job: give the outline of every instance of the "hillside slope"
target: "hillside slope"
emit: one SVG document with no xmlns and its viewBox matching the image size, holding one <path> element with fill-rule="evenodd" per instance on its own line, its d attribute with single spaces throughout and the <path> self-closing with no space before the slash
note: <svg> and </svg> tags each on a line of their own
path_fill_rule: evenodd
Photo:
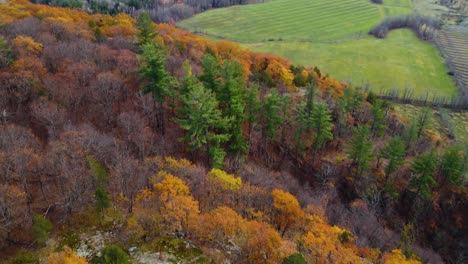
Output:
<svg viewBox="0 0 468 264">
<path fill-rule="evenodd" d="M 413 120 L 407 120 L 392 110 L 392 106 L 369 93 L 339 82 L 315 69 L 294 66 L 284 58 L 251 52 L 231 42 L 213 42 L 166 24 L 154 25 L 145 14 L 136 21 L 127 15 L 91 15 L 80 11 L 32 4 L 23 0 L 0 5 L 0 209 L 0 246 L 5 259 L 12 263 L 106 262 L 107 257 L 116 256 L 123 261 L 159 257 L 187 263 L 305 263 L 429 263 L 456 262 L 463 259 L 466 198 L 465 150 L 458 139 L 430 129 L 429 108 L 425 109 Z"/>
</svg>

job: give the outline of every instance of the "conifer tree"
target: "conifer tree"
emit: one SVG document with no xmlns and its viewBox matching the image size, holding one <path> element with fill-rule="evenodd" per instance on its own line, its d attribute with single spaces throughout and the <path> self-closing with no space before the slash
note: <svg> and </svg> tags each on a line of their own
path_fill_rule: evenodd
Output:
<svg viewBox="0 0 468 264">
<path fill-rule="evenodd" d="M 410 182 L 410 188 L 415 188 L 417 195 L 419 195 L 426 199 L 430 199 L 432 192 L 432 186 L 436 184 L 436 182 L 433 176 L 435 169 L 437 166 L 437 156 L 435 151 L 432 149 L 429 153 L 421 155 L 414 161 L 412 168 L 412 172 L 418 175 L 413 177 Z"/>
<path fill-rule="evenodd" d="M 218 99 L 224 118 L 229 118 L 231 121 L 225 132 L 231 136 L 227 144 L 231 153 L 237 156 L 247 153 L 248 149 L 248 146 L 243 134 L 242 125 L 246 117 L 244 113 L 245 107 L 245 95 L 246 91 L 243 78 L 243 69 L 240 63 L 232 61 L 226 61 L 223 66 L 223 78 L 224 82 L 220 90 L 217 94 Z"/>
<path fill-rule="evenodd" d="M 221 65 L 219 59 L 214 55 L 209 52 L 207 52 L 202 59 L 201 63 L 203 71 L 199 78 L 203 83 L 205 87 L 213 92 L 219 92 L 220 86 L 221 86 L 220 82 L 221 70 Z"/>
<path fill-rule="evenodd" d="M 386 179 L 386 184 L 390 184 L 391 174 L 404 162 L 405 152 L 405 146 L 403 142 L 400 137 L 394 137 L 387 142 L 385 146 L 380 153 L 380 157 L 388 160 L 388 164 L 385 169 Z"/>
<path fill-rule="evenodd" d="M 405 146 L 405 150 L 408 151 L 413 143 L 417 140 L 417 128 L 415 122 L 411 122 L 405 129 L 403 132 L 402 136 L 402 140 L 404 141 Z"/>
<path fill-rule="evenodd" d="M 425 106 L 419 114 L 416 121 L 417 133 L 417 138 L 419 139 L 421 135 L 423 130 L 429 125 L 430 121 L 430 114 L 432 113 L 431 108 Z"/>
<path fill-rule="evenodd" d="M 42 215 L 36 214 L 33 218 L 33 223 L 32 230 L 35 236 L 36 240 L 38 244 L 42 245 L 46 242 L 49 237 L 49 233 L 52 231 L 53 227 L 52 223 L 46 218 Z"/>
<path fill-rule="evenodd" d="M 312 113 L 314 109 L 314 99 L 316 87 L 315 80 L 311 80 L 306 87 L 306 93 L 304 99 L 301 103 L 298 108 L 298 114 L 296 118 L 297 126 L 296 134 L 295 135 L 295 139 L 297 147 L 302 147 L 302 139 L 305 133 L 309 133 L 313 126 L 313 122 Z"/>
<path fill-rule="evenodd" d="M 362 173 L 369 169 L 369 163 L 373 158 L 372 153 L 372 149 L 373 143 L 369 140 L 370 136 L 370 131 L 367 125 L 363 126 L 360 126 L 354 129 L 352 137 L 346 151 L 347 151 L 349 158 L 352 159 L 352 164 L 356 167 L 356 171 L 355 176 L 361 177 Z"/>
<path fill-rule="evenodd" d="M 138 30 L 137 37 L 137 41 L 136 46 L 141 47 L 147 44 L 152 43 L 155 38 L 158 34 L 155 26 L 148 13 L 144 12 L 138 17 L 136 27 Z"/>
<path fill-rule="evenodd" d="M 263 122 L 263 127 L 262 131 L 263 133 L 263 137 L 266 143 L 273 141 L 275 138 L 276 131 L 283 121 L 281 116 L 282 108 L 282 104 L 283 102 L 281 97 L 278 93 L 276 89 L 271 89 L 271 93 L 265 100 L 263 104 L 262 118 Z"/>
<path fill-rule="evenodd" d="M 312 114 L 312 127 L 316 129 L 316 134 L 314 143 L 314 147 L 319 150 L 323 147 L 325 142 L 333 139 L 333 134 L 331 133 L 333 126 L 332 120 L 330 112 L 327 108 L 323 103 L 319 103 L 314 107 Z"/>
<path fill-rule="evenodd" d="M 104 212 L 104 209 L 109 208 L 111 204 L 111 200 L 108 194 L 105 190 L 105 186 L 108 180 L 108 174 L 106 171 L 97 160 L 90 156 L 89 155 L 86 159 L 90 168 L 90 174 L 94 177 L 96 186 L 95 197 L 95 203 L 98 214 L 102 217 Z"/>
<path fill-rule="evenodd" d="M 230 120 L 223 118 L 221 112 L 218 108 L 218 103 L 214 94 L 198 82 L 188 94 L 182 97 L 184 103 L 184 107 L 182 111 L 182 115 L 176 120 L 180 127 L 185 130 L 185 135 L 182 139 L 189 144 L 191 152 L 202 148 L 206 148 L 206 152 L 208 159 L 208 163 L 214 167 L 220 167 L 223 165 L 224 157 L 226 153 L 222 147 L 222 143 L 226 142 L 229 138 L 229 135 L 222 132 L 224 128 L 228 126 Z"/>
<path fill-rule="evenodd" d="M 465 172 L 467 159 L 461 146 L 453 146 L 446 149 L 445 150 L 441 160 L 441 176 L 448 180 L 450 184 L 457 185 L 462 185 L 466 181 L 466 177 Z"/>
<path fill-rule="evenodd" d="M 173 78 L 165 69 L 166 54 L 163 48 L 158 43 L 153 42 L 142 45 L 142 54 L 137 57 L 140 65 L 137 71 L 140 75 L 141 87 L 144 94 L 151 93 L 157 104 L 157 116 L 158 126 L 162 134 L 165 135 L 165 112 L 164 103 L 167 97 L 170 97 L 174 95 L 173 89 L 175 85 Z"/>
</svg>

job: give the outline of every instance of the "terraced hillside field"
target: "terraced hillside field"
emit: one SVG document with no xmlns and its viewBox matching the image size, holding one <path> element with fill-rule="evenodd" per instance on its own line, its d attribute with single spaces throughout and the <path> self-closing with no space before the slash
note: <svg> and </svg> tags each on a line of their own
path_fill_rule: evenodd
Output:
<svg viewBox="0 0 468 264">
<path fill-rule="evenodd" d="M 294 63 L 309 66 L 317 66 L 326 72 L 345 81 L 350 81 L 356 85 L 369 85 L 376 93 L 383 90 L 413 88 L 415 96 L 424 97 L 428 91 L 431 95 L 451 97 L 459 91 L 448 73 L 449 71 L 435 47 L 416 38 L 413 33 L 407 30 L 397 30 L 384 40 L 379 40 L 367 35 L 368 30 L 387 15 L 412 13 L 411 0 L 384 0 L 384 5 L 375 5 L 366 0 L 272 0 L 260 4 L 237 6 L 207 11 L 187 20 L 181 21 L 178 26 L 214 39 L 227 39 L 239 42 L 245 47 L 260 52 L 270 53 L 288 58 Z"/>
<path fill-rule="evenodd" d="M 468 33 L 450 31 L 444 30 L 445 31 L 440 31 L 436 39 L 437 43 L 445 57 L 448 64 L 453 71 L 458 81 L 460 86 L 464 89 L 465 96 L 468 96 Z"/>
</svg>

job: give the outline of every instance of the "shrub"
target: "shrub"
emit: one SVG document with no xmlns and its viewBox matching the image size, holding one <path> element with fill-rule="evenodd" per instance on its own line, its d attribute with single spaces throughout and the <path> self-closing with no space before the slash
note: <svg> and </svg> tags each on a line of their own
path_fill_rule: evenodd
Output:
<svg viewBox="0 0 468 264">
<path fill-rule="evenodd" d="M 299 253 L 294 253 L 296 254 L 293 254 L 284 259 L 283 260 L 282 264 L 305 264 L 307 263 L 303 255 Z"/>
<path fill-rule="evenodd" d="M 125 264 L 129 263 L 129 258 L 126 252 L 116 245 L 112 245 L 104 247 L 101 253 L 101 257 L 99 258 L 98 263 L 107 264 Z"/>
<path fill-rule="evenodd" d="M 15 255 L 8 259 L 7 263 L 10 264 L 39 264 L 39 258 L 32 253 L 28 251 L 24 250 L 19 250 Z"/>
</svg>

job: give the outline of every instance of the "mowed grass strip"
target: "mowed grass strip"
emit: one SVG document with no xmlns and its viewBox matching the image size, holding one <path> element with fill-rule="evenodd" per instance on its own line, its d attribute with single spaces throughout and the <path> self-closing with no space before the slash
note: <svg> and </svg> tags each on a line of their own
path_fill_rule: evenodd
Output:
<svg viewBox="0 0 468 264">
<path fill-rule="evenodd" d="M 309 66 L 317 66 L 324 72 L 338 79 L 351 82 L 355 85 L 362 86 L 369 84 L 370 88 L 377 93 L 392 89 L 413 88 L 415 97 L 423 97 L 428 93 L 432 95 L 450 97 L 458 92 L 457 88 L 447 73 L 449 71 L 437 51 L 432 45 L 422 42 L 409 30 L 402 29 L 390 32 L 386 39 L 379 39 L 368 37 L 362 39 L 333 44 L 297 42 L 269 42 L 253 44 L 243 44 L 243 46 L 254 51 L 270 53 L 288 58 L 294 63 Z"/>
<path fill-rule="evenodd" d="M 366 0 L 273 0 L 265 3 L 239 6 L 211 10 L 200 14 L 190 19 L 178 23 L 179 27 L 194 31 L 199 31 L 241 42 L 256 42 L 271 39 L 321 41 L 338 40 L 364 34 L 384 16 L 388 13 L 408 13 L 412 10 L 408 8 L 381 6 L 373 4 Z"/>
</svg>

